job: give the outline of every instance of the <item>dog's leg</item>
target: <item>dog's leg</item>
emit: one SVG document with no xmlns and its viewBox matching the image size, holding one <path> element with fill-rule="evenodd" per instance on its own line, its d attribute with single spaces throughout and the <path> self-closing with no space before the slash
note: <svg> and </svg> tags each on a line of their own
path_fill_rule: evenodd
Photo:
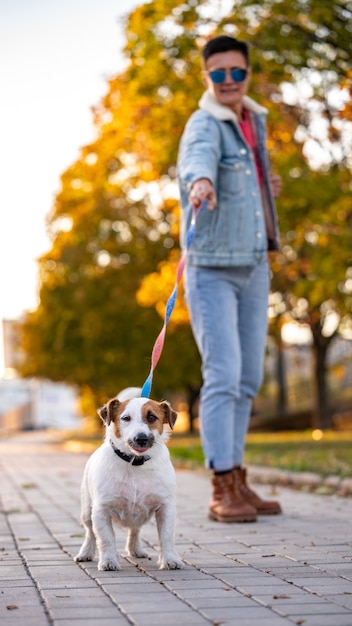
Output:
<svg viewBox="0 0 352 626">
<path fill-rule="evenodd" d="M 77 562 L 91 561 L 94 559 L 96 544 L 96 542 L 92 527 L 91 512 L 91 503 L 89 495 L 87 489 L 82 489 L 81 504 L 81 521 L 85 528 L 85 538 L 83 543 L 78 554 L 73 558 Z"/>
<path fill-rule="evenodd" d="M 140 528 L 129 528 L 128 533 L 126 547 L 129 556 L 140 558 L 144 558 L 148 557 L 148 553 L 142 548 L 139 534 L 140 532 Z"/>
<path fill-rule="evenodd" d="M 94 558 L 96 543 L 95 537 L 92 528 L 92 523 L 90 517 L 86 520 L 82 519 L 82 523 L 84 524 L 86 531 L 85 538 L 83 543 L 78 554 L 74 557 L 74 561 L 79 562 L 92 561 Z"/>
<path fill-rule="evenodd" d="M 93 530 L 96 537 L 99 556 L 98 570 L 102 571 L 107 570 L 120 570 L 120 567 L 117 555 L 116 548 L 115 537 L 111 518 L 101 509 L 93 507 L 92 516 Z"/>
<path fill-rule="evenodd" d="M 160 554 L 158 561 L 159 567 L 161 569 L 176 569 L 183 568 L 183 563 L 176 551 L 174 545 L 175 508 L 174 504 L 166 503 L 156 511 L 156 519 L 159 538 Z"/>
</svg>

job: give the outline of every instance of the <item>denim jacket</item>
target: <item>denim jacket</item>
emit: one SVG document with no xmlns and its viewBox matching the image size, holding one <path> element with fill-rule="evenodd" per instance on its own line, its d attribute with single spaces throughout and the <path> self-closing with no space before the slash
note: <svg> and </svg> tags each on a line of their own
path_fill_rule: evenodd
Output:
<svg viewBox="0 0 352 626">
<path fill-rule="evenodd" d="M 269 181 L 270 166 L 266 145 L 266 118 L 267 110 L 246 95 L 243 104 L 249 112 L 256 139 L 257 149 L 262 170 L 263 184 L 259 186 L 254 156 L 242 133 L 236 116 L 231 109 L 218 103 L 209 91 L 206 91 L 199 103 L 200 108 L 192 114 L 185 128 L 180 144 L 178 162 L 178 176 L 182 207 L 181 230 L 181 246 L 185 248 L 187 235 L 192 219 L 192 208 L 187 198 L 194 182 L 201 178 L 208 178 L 213 184 L 217 198 L 217 204 L 212 212 L 204 209 L 198 214 L 194 238 L 187 254 L 188 263 L 196 265 L 211 266 L 255 265 L 265 258 L 268 250 L 279 249 L 276 211 Z"/>
</svg>

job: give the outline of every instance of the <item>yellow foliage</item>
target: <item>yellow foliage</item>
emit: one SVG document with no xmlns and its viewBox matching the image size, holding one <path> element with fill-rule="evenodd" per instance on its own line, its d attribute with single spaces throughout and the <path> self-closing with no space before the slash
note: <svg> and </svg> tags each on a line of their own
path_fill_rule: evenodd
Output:
<svg viewBox="0 0 352 626">
<path fill-rule="evenodd" d="M 329 244 L 329 238 L 327 234 L 320 234 L 319 239 L 319 245 L 322 247 L 327 247 Z"/>
<path fill-rule="evenodd" d="M 292 141 L 292 133 L 288 131 L 284 130 L 274 130 L 272 134 L 273 139 L 280 141 L 284 143 L 288 143 Z"/>
<path fill-rule="evenodd" d="M 154 306 L 161 318 L 164 320 L 166 304 L 176 284 L 176 277 L 178 264 L 180 260 L 180 252 L 172 251 L 168 260 L 159 264 L 158 271 L 146 276 L 142 281 L 139 290 L 137 291 L 136 298 L 139 305 L 146 307 Z M 178 286 L 178 292 L 173 312 L 170 321 L 176 325 L 189 323 L 189 317 L 187 307 L 184 299 L 182 278 Z"/>
</svg>

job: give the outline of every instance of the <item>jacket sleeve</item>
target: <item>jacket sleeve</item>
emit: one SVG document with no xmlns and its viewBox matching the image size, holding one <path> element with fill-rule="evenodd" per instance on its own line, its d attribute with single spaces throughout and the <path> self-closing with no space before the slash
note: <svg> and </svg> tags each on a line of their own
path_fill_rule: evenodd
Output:
<svg viewBox="0 0 352 626">
<path fill-rule="evenodd" d="M 205 111 L 199 110 L 192 115 L 187 124 L 183 135 L 181 139 L 178 160 L 178 174 L 180 185 L 185 191 L 189 192 L 194 182 L 201 178 L 208 178 L 216 187 L 218 165 L 221 154 L 221 138 L 219 125 L 216 119 Z"/>
</svg>

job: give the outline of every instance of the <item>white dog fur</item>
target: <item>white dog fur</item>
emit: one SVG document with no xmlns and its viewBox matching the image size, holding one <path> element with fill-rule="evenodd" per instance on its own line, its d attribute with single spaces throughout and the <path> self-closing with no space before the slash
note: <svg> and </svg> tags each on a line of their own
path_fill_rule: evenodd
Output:
<svg viewBox="0 0 352 626">
<path fill-rule="evenodd" d="M 156 402 L 147 398 L 135 397 L 141 393 L 139 388 L 128 388 L 98 411 L 106 426 L 105 442 L 92 455 L 86 465 L 81 488 L 81 518 L 86 532 L 84 541 L 78 554 L 73 559 L 78 562 L 93 560 L 97 544 L 99 557 L 98 570 L 119 570 L 120 566 L 116 550 L 113 522 L 128 529 L 126 549 L 130 556 L 143 558 L 149 556 L 142 547 L 139 534 L 142 526 L 155 514 L 158 532 L 160 553 L 158 562 L 160 569 L 175 569 L 182 568 L 183 564 L 174 547 L 175 504 L 175 474 L 165 442 L 168 436 L 167 423 L 172 429 L 178 415 L 167 402 Z"/>
</svg>

